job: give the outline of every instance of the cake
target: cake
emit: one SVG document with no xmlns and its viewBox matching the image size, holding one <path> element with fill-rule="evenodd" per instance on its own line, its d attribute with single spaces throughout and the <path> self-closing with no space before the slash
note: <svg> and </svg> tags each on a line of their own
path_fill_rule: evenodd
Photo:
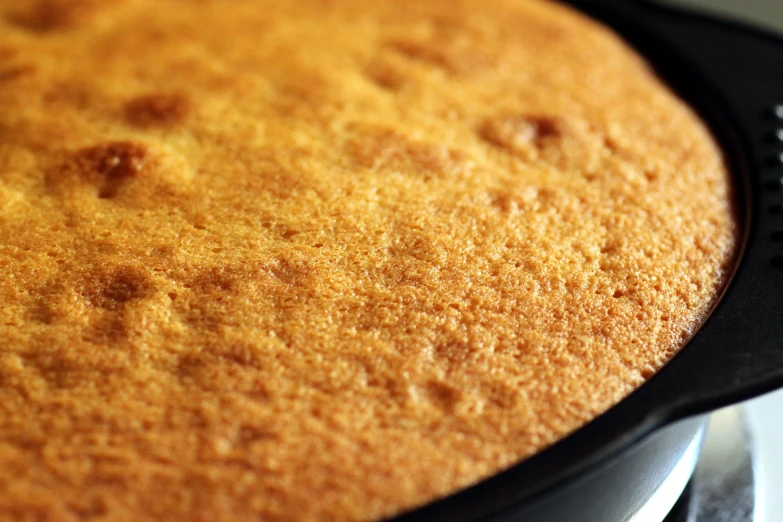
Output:
<svg viewBox="0 0 783 522">
<path fill-rule="evenodd" d="M 738 238 L 731 179 L 721 152 L 704 123 L 627 44 L 605 27 L 558 3 L 539 0 L 233 0 L 0 0 L 0 424 L 0 520 L 200 521 L 378 520 L 446 496 L 543 450 L 616 404 L 666 363 L 704 321 L 732 270 Z"/>
</svg>

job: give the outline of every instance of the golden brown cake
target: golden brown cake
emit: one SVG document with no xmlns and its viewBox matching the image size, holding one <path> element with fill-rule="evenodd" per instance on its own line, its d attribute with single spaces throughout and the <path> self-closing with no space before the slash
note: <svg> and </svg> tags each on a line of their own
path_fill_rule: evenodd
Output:
<svg viewBox="0 0 783 522">
<path fill-rule="evenodd" d="M 195 521 L 370 520 L 386 517 L 456 491 L 545 448 L 615 404 L 665 363 L 700 325 L 727 277 L 737 243 L 730 180 L 720 152 L 705 126 L 616 35 L 565 7 L 539 0 L 0 0 L 0 465 L 0 519 L 19 521 Z"/>
</svg>

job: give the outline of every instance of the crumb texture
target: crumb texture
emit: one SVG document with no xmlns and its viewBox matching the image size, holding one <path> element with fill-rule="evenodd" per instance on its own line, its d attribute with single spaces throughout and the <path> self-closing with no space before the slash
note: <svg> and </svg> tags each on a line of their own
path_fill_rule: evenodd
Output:
<svg viewBox="0 0 783 522">
<path fill-rule="evenodd" d="M 662 366 L 700 325 L 728 275 L 737 241 L 730 180 L 720 151 L 703 124 L 616 35 L 563 6 L 539 0 L 0 0 L 0 431 L 0 521 L 242 521 L 378 520 L 463 488 L 549 446 L 615 404 Z"/>
</svg>

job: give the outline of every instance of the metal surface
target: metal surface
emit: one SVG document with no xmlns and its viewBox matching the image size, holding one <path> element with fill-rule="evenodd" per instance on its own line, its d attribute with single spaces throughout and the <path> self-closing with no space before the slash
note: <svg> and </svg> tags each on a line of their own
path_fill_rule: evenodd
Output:
<svg viewBox="0 0 783 522">
<path fill-rule="evenodd" d="M 756 482 L 753 443 L 748 431 L 742 409 L 738 407 L 722 409 L 711 416 L 702 452 L 694 475 L 689 522 L 762 522 L 762 514 L 757 508 L 757 495 L 761 485 Z"/>
</svg>

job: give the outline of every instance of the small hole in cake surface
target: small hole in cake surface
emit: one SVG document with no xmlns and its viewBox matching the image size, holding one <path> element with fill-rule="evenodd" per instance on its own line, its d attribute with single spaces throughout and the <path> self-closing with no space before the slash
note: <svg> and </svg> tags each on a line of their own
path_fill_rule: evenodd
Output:
<svg viewBox="0 0 783 522">
<path fill-rule="evenodd" d="M 289 240 L 300 233 L 298 230 L 292 229 L 285 229 L 281 235 L 283 239 L 289 239 Z"/>
<path fill-rule="evenodd" d="M 388 43 L 387 48 L 409 59 L 440 68 L 448 70 L 455 68 L 446 52 L 441 46 L 422 41 L 399 39 Z"/>
<path fill-rule="evenodd" d="M 538 115 L 503 114 L 486 119 L 482 122 L 477 131 L 480 138 L 491 145 L 518 154 L 529 152 L 542 147 L 550 141 L 562 139 L 566 130 L 565 125 L 557 118 L 552 116 Z"/>
</svg>

